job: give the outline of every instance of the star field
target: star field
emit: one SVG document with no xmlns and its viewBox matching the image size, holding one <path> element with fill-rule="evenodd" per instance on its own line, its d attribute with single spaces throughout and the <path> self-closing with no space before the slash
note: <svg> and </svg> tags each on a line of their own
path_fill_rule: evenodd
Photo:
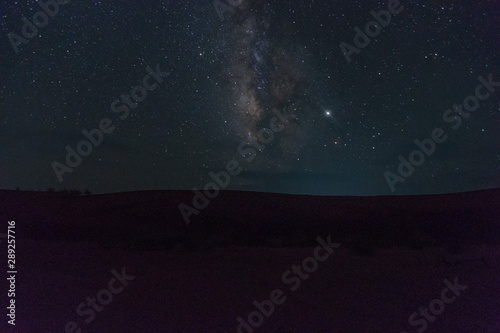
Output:
<svg viewBox="0 0 500 333">
<path fill-rule="evenodd" d="M 41 9 L 36 0 L 1 2 L 0 84 L 0 187 L 44 190 L 48 187 L 90 189 L 95 193 L 139 190 L 199 188 L 209 180 L 207 173 L 224 169 L 226 163 L 237 156 L 239 143 L 250 143 L 279 111 L 288 124 L 258 155 L 230 185 L 232 189 L 327 195 L 391 195 L 383 173 L 398 168 L 398 155 L 407 156 L 415 147 L 414 140 L 427 138 L 434 128 L 447 126 L 442 119 L 444 112 L 475 91 L 479 77 L 492 74 L 495 81 L 500 81 L 499 30 L 500 7 L 498 2 L 484 0 L 461 4 L 444 1 L 400 1 L 403 7 L 367 46 L 352 54 L 350 63 L 340 48 L 341 42 L 355 46 L 356 26 L 362 29 L 375 18 L 369 12 L 387 9 L 387 2 L 343 1 L 243 1 L 221 20 L 211 1 L 71 1 L 59 5 L 59 10 L 35 36 L 18 45 L 17 54 L 8 35 L 12 33 L 22 36 L 23 17 L 31 20 Z M 396 195 L 463 191 L 499 186 L 500 157 L 499 142 L 500 106 L 498 89 L 457 131 L 448 131 L 449 137 L 404 183 L 398 185 Z M 54 160 L 64 164 L 67 145 L 74 147 L 83 139 L 82 130 L 97 129 L 102 118 L 112 119 L 115 131 L 105 135 L 99 146 L 59 182 L 51 165 Z M 148 70 L 157 66 L 170 75 L 122 120 L 110 110 L 111 103 L 141 84 Z"/>
</svg>

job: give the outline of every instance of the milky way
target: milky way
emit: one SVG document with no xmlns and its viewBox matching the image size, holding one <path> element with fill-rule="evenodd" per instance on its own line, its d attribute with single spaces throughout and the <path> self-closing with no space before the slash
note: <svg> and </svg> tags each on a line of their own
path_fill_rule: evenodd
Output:
<svg viewBox="0 0 500 333">
<path fill-rule="evenodd" d="M 256 2 L 245 2 L 231 17 L 225 28 L 227 29 L 224 43 L 225 51 L 224 67 L 226 84 L 226 92 L 230 101 L 231 114 L 234 118 L 233 125 L 233 130 L 241 139 L 245 140 L 255 136 L 258 131 L 269 124 L 269 119 L 279 112 L 283 113 L 288 120 L 288 124 L 285 130 L 277 141 L 281 152 L 295 152 L 299 151 L 305 140 L 304 122 L 311 103 L 308 96 L 311 69 L 304 64 L 304 60 L 307 56 L 305 49 L 293 41 L 295 31 L 290 28 L 287 22 L 278 20 L 276 13 L 269 5 Z"/>
</svg>

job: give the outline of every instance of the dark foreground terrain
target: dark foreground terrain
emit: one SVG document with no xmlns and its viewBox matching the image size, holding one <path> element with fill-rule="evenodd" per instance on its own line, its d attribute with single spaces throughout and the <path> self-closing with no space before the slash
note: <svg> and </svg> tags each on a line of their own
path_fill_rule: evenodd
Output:
<svg viewBox="0 0 500 333">
<path fill-rule="evenodd" d="M 0 319 L 0 332 L 73 332 L 253 332 L 374 332 L 458 332 L 487 333 L 500 332 L 500 189 L 449 195 L 385 197 L 316 197 L 244 192 L 222 192 L 187 225 L 177 207 L 181 202 L 191 205 L 193 193 L 189 191 L 137 192 L 88 196 L 68 196 L 57 193 L 0 191 L 0 233 L 7 233 L 7 221 L 15 221 L 17 275 L 15 283 L 16 325 L 10 326 L 4 310 Z M 0 286 L 0 307 L 5 310 L 8 305 L 7 240 L 0 236 L 0 249 L 4 255 Z"/>
</svg>

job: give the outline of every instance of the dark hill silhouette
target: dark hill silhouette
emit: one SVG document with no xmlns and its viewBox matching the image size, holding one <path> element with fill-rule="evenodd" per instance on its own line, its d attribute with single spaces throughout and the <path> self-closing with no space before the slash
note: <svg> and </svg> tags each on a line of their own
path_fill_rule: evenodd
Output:
<svg viewBox="0 0 500 333">
<path fill-rule="evenodd" d="M 404 246 L 419 248 L 426 245 L 439 244 L 462 245 L 494 242 L 500 238 L 500 189 L 487 190 L 454 194 L 415 196 L 341 197 L 310 196 L 231 191 L 223 191 L 198 215 L 191 215 L 191 224 L 187 226 L 178 208 L 179 203 L 192 204 L 193 191 L 151 191 L 81 196 L 64 196 L 59 193 L 46 192 L 0 191 L 0 220 L 17 220 L 18 237 L 46 240 L 77 240 L 94 241 L 104 246 L 130 246 L 142 249 L 168 249 L 179 243 L 190 249 L 198 249 L 215 246 L 240 245 L 301 246 L 313 244 L 318 235 L 331 234 L 336 241 L 357 247 L 362 251 L 375 247 Z"/>
</svg>

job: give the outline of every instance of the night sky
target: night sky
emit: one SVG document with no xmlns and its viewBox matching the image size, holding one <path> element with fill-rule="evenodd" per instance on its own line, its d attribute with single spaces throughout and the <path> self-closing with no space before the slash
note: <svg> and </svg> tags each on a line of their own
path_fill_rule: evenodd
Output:
<svg viewBox="0 0 500 333">
<path fill-rule="evenodd" d="M 355 46 L 356 26 L 364 32 L 368 22 L 375 20 L 370 11 L 388 10 L 388 1 L 243 1 L 229 11 L 218 12 L 212 0 L 198 1 L 123 0 L 105 1 L 76 0 L 48 8 L 49 14 L 37 14 L 39 26 L 28 39 L 22 32 L 23 25 L 42 9 L 36 1 L 1 0 L 0 87 L 0 189 L 44 190 L 48 188 L 90 189 L 94 193 L 146 190 L 201 188 L 234 158 L 244 170 L 232 179 L 227 189 L 322 195 L 361 195 L 422 194 L 466 191 L 500 186 L 500 83 L 500 4 L 496 1 L 401 1 L 397 14 L 391 14 L 391 19 L 370 27 L 381 31 L 368 44 L 347 56 L 339 45 Z M 448 140 L 435 144 L 435 151 L 392 191 L 384 175 L 387 171 L 398 176 L 399 155 L 406 159 L 417 147 L 414 141 L 430 139 L 435 128 L 440 128 Z M 102 141 L 76 166 L 58 178 L 53 165 L 66 165 L 67 146 L 74 150 L 85 137 L 82 132 L 98 128 L 103 120 L 114 131 L 102 134 Z M 483 85 L 480 96 L 489 95 L 473 113 L 450 111 L 445 122 L 445 112 L 474 94 L 482 76 L 487 81 L 492 74 L 493 92 Z M 240 154 L 238 147 L 255 151 L 253 160 Z M 266 133 L 269 143 L 256 142 L 259 133 Z M 269 131 L 273 121 L 281 131 Z"/>
</svg>

